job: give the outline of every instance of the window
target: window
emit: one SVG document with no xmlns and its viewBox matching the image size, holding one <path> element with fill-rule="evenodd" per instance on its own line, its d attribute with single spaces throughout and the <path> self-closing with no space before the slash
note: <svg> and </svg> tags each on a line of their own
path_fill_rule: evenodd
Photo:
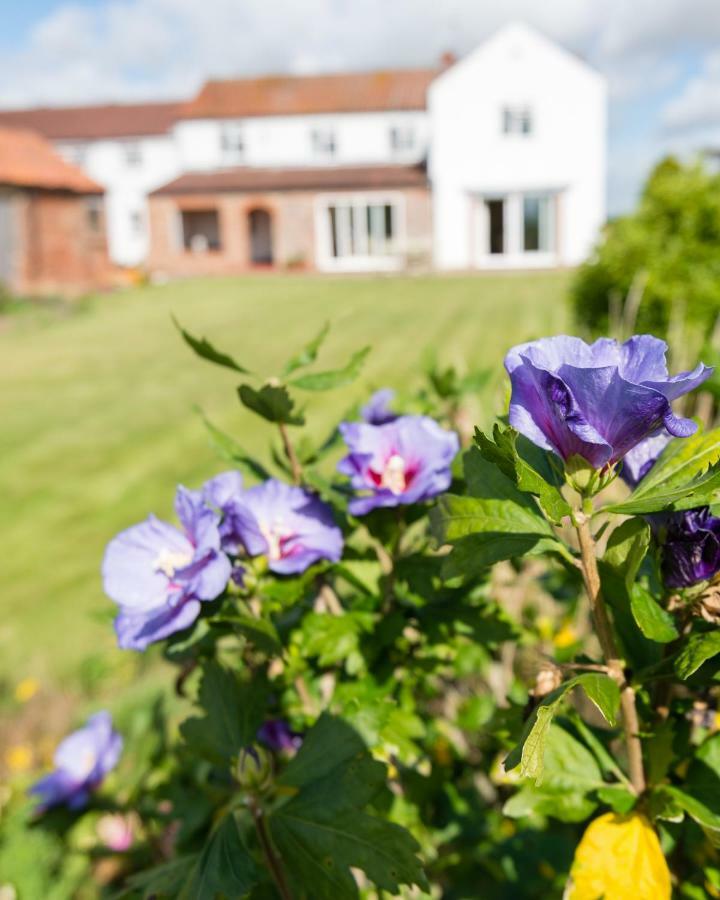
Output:
<svg viewBox="0 0 720 900">
<path fill-rule="evenodd" d="M 136 236 L 142 236 L 145 232 L 145 218 L 143 212 L 140 210 L 135 210 L 130 213 L 130 226 L 132 234 Z"/>
<path fill-rule="evenodd" d="M 223 127 L 220 138 L 221 144 L 221 151 L 224 162 L 238 163 L 243 161 L 245 154 L 245 140 L 243 127 L 239 124 L 228 124 Z"/>
<path fill-rule="evenodd" d="M 217 251 L 221 249 L 219 218 L 217 210 L 209 209 L 205 210 L 185 210 L 181 212 L 183 243 L 185 249 L 194 253 L 201 253 L 209 251 Z"/>
<path fill-rule="evenodd" d="M 83 166 L 86 161 L 86 145 L 78 143 L 64 145 L 61 149 L 62 156 L 70 163 L 79 166 Z"/>
<path fill-rule="evenodd" d="M 503 254 L 505 251 L 505 203 L 503 199 L 488 199 L 485 201 L 488 217 L 488 249 L 490 254 Z"/>
<path fill-rule="evenodd" d="M 311 133 L 311 143 L 313 152 L 315 156 L 330 157 L 334 157 L 337 149 L 336 135 L 334 131 L 330 129 L 314 129 Z"/>
<path fill-rule="evenodd" d="M 397 210 L 395 204 L 384 202 L 368 202 L 360 200 L 335 203 L 327 207 L 331 254 L 333 258 L 362 257 L 386 257 L 393 254 L 397 228 Z"/>
<path fill-rule="evenodd" d="M 91 197 L 86 200 L 86 215 L 88 227 L 92 232 L 99 232 L 102 227 L 102 216 L 103 200 L 99 197 Z"/>
<path fill-rule="evenodd" d="M 524 195 L 523 200 L 523 251 L 528 252 L 551 252 L 554 248 L 554 230 L 553 199 L 551 195 Z"/>
<path fill-rule="evenodd" d="M 415 147 L 415 129 L 411 126 L 406 125 L 404 126 L 394 126 L 390 128 L 390 145 L 393 153 L 402 153 L 412 151 Z"/>
<path fill-rule="evenodd" d="M 533 120 L 531 108 L 524 106 L 511 107 L 509 106 L 503 108 L 502 113 L 502 130 L 504 134 L 511 135 L 530 135 L 533 130 Z"/>
<path fill-rule="evenodd" d="M 129 167 L 139 167 L 142 163 L 142 150 L 140 144 L 137 142 L 126 142 L 124 146 L 124 156 L 125 164 Z"/>
</svg>

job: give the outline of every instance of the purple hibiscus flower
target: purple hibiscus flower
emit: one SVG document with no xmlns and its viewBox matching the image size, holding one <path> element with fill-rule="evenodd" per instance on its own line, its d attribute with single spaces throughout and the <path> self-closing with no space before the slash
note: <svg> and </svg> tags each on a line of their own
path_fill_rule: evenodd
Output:
<svg viewBox="0 0 720 900">
<path fill-rule="evenodd" d="M 298 749 L 302 745 L 303 739 L 302 735 L 293 731 L 285 720 L 281 719 L 273 719 L 265 722 L 260 728 L 257 733 L 257 738 L 271 750 L 278 752 L 285 752 Z"/>
<path fill-rule="evenodd" d="M 639 483 L 650 471 L 661 454 L 673 437 L 666 432 L 659 432 L 643 440 L 627 453 L 623 459 L 623 465 L 620 475 L 630 488 L 636 487 Z"/>
<path fill-rule="evenodd" d="M 350 451 L 338 464 L 338 471 L 351 477 L 352 488 L 365 494 L 350 501 L 349 510 L 353 515 L 363 515 L 375 508 L 417 503 L 431 498 L 446 490 L 451 482 L 450 466 L 459 449 L 459 440 L 455 433 L 441 428 L 432 418 L 421 416 L 402 416 L 384 426 L 349 422 L 341 423 L 339 430 Z"/>
<path fill-rule="evenodd" d="M 123 743 L 120 734 L 113 729 L 109 712 L 101 711 L 91 717 L 84 727 L 72 733 L 61 742 L 55 751 L 53 772 L 38 781 L 30 788 L 29 793 L 39 798 L 38 811 L 43 811 L 53 806 L 64 805 L 74 810 L 86 805 L 93 790 L 99 786 L 106 774 L 115 767 L 121 754 Z"/>
<path fill-rule="evenodd" d="M 621 344 L 611 339 L 599 339 L 590 346 L 578 338 L 566 336 L 547 338 L 513 347 L 506 355 L 505 365 L 511 379 L 512 391 L 509 416 L 511 425 L 540 447 L 553 451 L 565 460 L 577 454 L 597 469 L 616 463 L 647 436 L 661 428 L 677 437 L 687 437 L 697 429 L 694 423 L 673 413 L 670 402 L 696 388 L 711 375 L 712 369 L 700 364 L 692 371 L 670 377 L 667 370 L 665 342 L 648 335 L 638 335 Z"/>
<path fill-rule="evenodd" d="M 395 391 L 389 387 L 375 391 L 367 402 L 360 410 L 363 420 L 367 423 L 373 425 L 382 425 L 396 420 L 400 416 L 390 409 L 390 404 L 395 397 Z"/>
<path fill-rule="evenodd" d="M 707 507 L 676 513 L 654 516 L 652 524 L 660 539 L 662 550 L 662 575 L 666 586 L 676 588 L 687 587 L 712 577 L 720 571 L 720 518 L 713 516 Z"/>
<path fill-rule="evenodd" d="M 206 482 L 202 490 L 202 497 L 207 505 L 217 510 L 221 516 L 221 522 L 219 526 L 222 549 L 233 556 L 238 554 L 240 547 L 238 541 L 236 524 L 234 517 L 237 502 L 242 495 L 243 483 L 241 474 L 236 471 L 228 471 L 218 475 Z"/>
<path fill-rule="evenodd" d="M 244 548 L 249 556 L 266 555 L 270 570 L 279 574 L 299 574 L 322 558 L 336 563 L 342 555 L 343 539 L 340 529 L 335 525 L 330 507 L 305 489 L 270 479 L 265 482 L 241 492 L 228 508 L 227 516 L 231 526 L 230 541 Z"/>
<path fill-rule="evenodd" d="M 115 623 L 119 646 L 126 649 L 144 650 L 149 644 L 189 627 L 199 615 L 201 602 L 215 599 L 224 591 L 230 577 L 231 567 L 228 557 L 220 550 L 219 516 L 205 505 L 199 493 L 179 487 L 176 498 L 176 512 L 183 527 L 182 531 L 151 516 L 144 522 L 130 528 L 116 536 L 107 547 L 102 568 L 105 592 L 120 608 Z"/>
</svg>

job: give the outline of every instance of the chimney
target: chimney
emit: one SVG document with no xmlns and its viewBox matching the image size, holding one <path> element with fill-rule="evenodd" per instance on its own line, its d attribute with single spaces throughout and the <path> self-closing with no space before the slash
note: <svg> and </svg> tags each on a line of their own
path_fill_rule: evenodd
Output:
<svg viewBox="0 0 720 900">
<path fill-rule="evenodd" d="M 448 51 L 443 52 L 440 58 L 440 70 L 444 72 L 451 67 L 457 62 L 458 56 L 453 52 L 448 50 Z"/>
</svg>

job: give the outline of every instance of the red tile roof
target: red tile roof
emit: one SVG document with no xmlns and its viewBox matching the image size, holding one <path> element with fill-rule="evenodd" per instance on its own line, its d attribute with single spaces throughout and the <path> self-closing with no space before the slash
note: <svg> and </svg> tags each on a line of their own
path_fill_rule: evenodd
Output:
<svg viewBox="0 0 720 900">
<path fill-rule="evenodd" d="M 165 133 L 178 118 L 183 103 L 147 103 L 129 105 L 119 104 L 58 108 L 39 108 L 22 110 L 0 111 L 0 125 L 26 127 L 39 132 L 51 140 L 86 140 L 108 138 L 134 137 L 146 135 L 157 135 Z"/>
<path fill-rule="evenodd" d="M 427 175 L 423 165 L 411 166 L 387 166 L 300 168 L 291 169 L 242 167 L 203 173 L 199 172 L 187 173 L 154 191 L 152 195 L 176 195 L 202 193 L 313 190 L 376 189 L 427 186 Z"/>
<path fill-rule="evenodd" d="M 440 69 L 427 68 L 313 76 L 275 76 L 246 79 L 208 81 L 194 100 L 185 106 L 180 115 L 184 118 L 248 117 L 252 116 L 384 111 L 425 109 L 427 90 L 431 82 L 439 73 Z"/>
<path fill-rule="evenodd" d="M 21 187 L 39 188 L 51 190 L 65 190 L 83 194 L 103 193 L 103 188 L 90 179 L 78 168 L 68 163 L 58 154 L 47 140 L 35 132 L 19 128 L 10 128 L 0 125 L 0 184 Z"/>
</svg>

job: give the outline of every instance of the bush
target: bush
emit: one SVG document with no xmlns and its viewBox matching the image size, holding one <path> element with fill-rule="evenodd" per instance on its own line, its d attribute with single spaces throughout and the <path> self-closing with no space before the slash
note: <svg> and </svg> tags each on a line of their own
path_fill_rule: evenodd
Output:
<svg viewBox="0 0 720 900">
<path fill-rule="evenodd" d="M 673 324 L 686 320 L 690 329 L 699 332 L 702 338 L 710 337 L 720 313 L 720 175 L 711 175 L 699 164 L 683 165 L 673 158 L 667 158 L 656 166 L 645 185 L 636 212 L 610 222 L 592 258 L 580 268 L 574 283 L 573 300 L 577 321 L 591 334 L 618 331 L 624 317 L 626 323 L 625 336 L 634 330 L 672 337 Z"/>
</svg>

